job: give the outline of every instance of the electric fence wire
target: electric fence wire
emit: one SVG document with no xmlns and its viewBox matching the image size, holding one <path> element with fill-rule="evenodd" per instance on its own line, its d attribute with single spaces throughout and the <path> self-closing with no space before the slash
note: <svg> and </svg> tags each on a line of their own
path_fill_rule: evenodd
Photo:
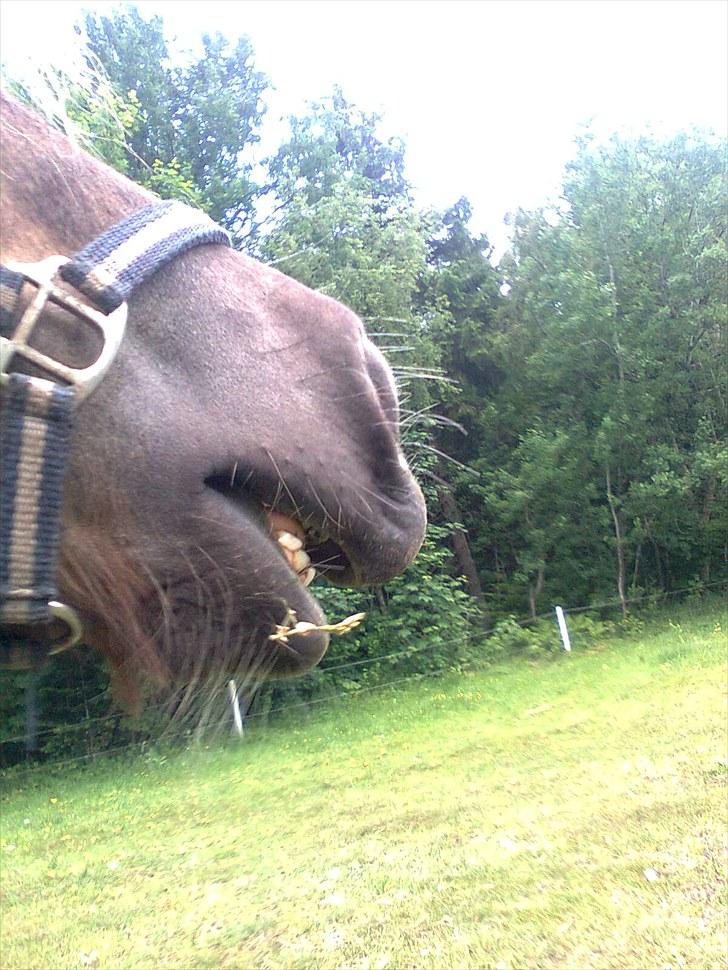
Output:
<svg viewBox="0 0 728 970">
<path fill-rule="evenodd" d="M 434 649 L 440 643 L 428 643 L 420 647 L 406 648 L 391 653 L 321 668 L 314 672 L 320 677 L 343 670 L 386 661 L 405 660 L 414 655 Z M 55 725 L 36 732 L 37 737 L 53 734 L 63 734 L 72 731 L 85 729 L 89 726 L 124 718 L 121 713 L 117 712 L 93 718 L 85 718 L 75 724 L 65 725 Z M 617 607 L 622 605 L 621 600 L 613 600 L 601 603 L 567 608 L 564 613 L 569 614 Z M 692 591 L 693 587 L 685 587 L 677 590 L 660 593 L 656 593 L 630 598 L 629 604 L 650 599 L 662 599 Z M 278 713 L 288 709 L 325 701 L 329 697 L 307 701 L 272 709 L 264 714 L 260 713 L 248 714 L 246 718 L 265 716 L 270 713 Z M 553 611 L 549 610 L 535 615 L 512 619 L 516 625 L 526 626 L 539 619 L 550 618 Z M 488 636 L 497 629 L 497 625 L 483 629 L 461 641 L 462 644 L 468 644 Z M 0 745 L 23 742 L 26 735 L 0 739 Z M 703 590 L 726 585 L 722 582 L 704 585 Z M 97 697 L 108 694 L 107 691 Z"/>
<path fill-rule="evenodd" d="M 76 763 L 104 758 L 135 749 L 140 755 L 148 747 L 152 748 L 158 743 L 156 739 L 135 740 L 136 741 L 95 752 L 60 760 L 43 762 L 36 765 L 24 766 L 15 766 L 10 770 L 12 778 L 28 773 L 63 768 Z M 419 672 L 381 684 L 362 687 L 353 692 L 346 691 L 289 705 L 264 712 L 250 714 L 245 717 L 246 722 L 252 718 L 266 717 L 270 714 L 305 707 L 329 703 L 342 698 L 350 698 L 366 693 L 371 693 L 400 685 L 413 680 L 420 680 L 430 677 L 442 676 L 443 671 Z M 164 731 L 165 743 L 184 738 L 191 740 L 192 733 L 188 727 L 179 731 Z"/>
<path fill-rule="evenodd" d="M 315 674 L 321 677 L 339 671 L 386 661 L 405 660 L 414 655 L 429 651 L 439 646 L 437 642 L 425 644 L 419 647 L 405 648 L 387 654 L 364 658 L 360 660 L 320 668 L 310 674 Z M 37 737 L 53 734 L 62 734 L 76 730 L 81 730 L 89 726 L 123 718 L 122 714 L 118 712 L 93 718 L 85 718 L 75 724 L 67 725 L 55 725 L 36 732 Z M 620 599 L 601 603 L 567 608 L 563 611 L 568 615 L 577 613 L 619 607 L 623 604 Z M 629 600 L 630 605 L 647 599 L 660 600 L 692 591 L 693 587 L 685 587 L 677 590 L 634 597 Z M 259 717 L 327 700 L 328 696 L 320 699 L 310 700 L 272 709 L 264 713 L 247 714 L 246 718 Z M 517 626 L 527 626 L 539 619 L 551 618 L 553 609 L 535 615 L 512 619 Z M 472 643 L 490 635 L 497 629 L 497 625 L 482 629 L 461 641 L 463 645 Z M 25 734 L 13 737 L 0 739 L 0 745 L 15 743 L 19 743 L 25 740 Z M 726 585 L 722 582 L 704 585 L 703 590 Z M 340 695 L 330 695 L 334 697 L 351 695 L 350 691 Z M 355 692 L 360 693 L 363 687 Z"/>
<path fill-rule="evenodd" d="M 247 713 L 245 721 L 331 702 L 344 697 L 351 698 L 366 692 L 381 690 L 418 678 L 443 675 L 444 670 L 416 672 L 405 677 L 383 683 L 335 693 L 270 709 L 266 711 Z M 440 646 L 437 641 L 417 647 L 407 648 L 387 654 L 325 667 L 314 672 L 321 678 L 331 673 L 385 661 L 404 660 Z M 124 716 L 118 712 L 94 718 L 86 718 L 72 725 L 56 725 L 36 732 L 36 737 L 51 735 L 62 735 L 113 720 L 121 720 Z M 41 765 L 45 768 L 64 766 L 75 762 L 107 756 L 134 747 L 141 747 L 152 742 L 147 739 L 58 762 L 48 761 Z M 622 607 L 622 600 L 613 600 L 601 603 L 564 608 L 565 615 Z M 627 605 L 648 600 L 661 601 L 670 597 L 694 591 L 694 587 L 686 587 L 666 592 L 648 594 L 628 599 Z M 517 626 L 525 627 L 538 620 L 552 617 L 554 609 L 537 614 L 512 619 Z M 498 623 L 463 639 L 460 644 L 466 645 L 486 638 L 497 630 Z M 26 738 L 26 734 L 0 739 L 0 746 L 23 743 Z M 178 732 L 164 731 L 164 737 L 169 740 L 190 735 L 189 727 Z M 725 581 L 702 585 L 701 591 L 721 587 L 728 591 Z"/>
</svg>

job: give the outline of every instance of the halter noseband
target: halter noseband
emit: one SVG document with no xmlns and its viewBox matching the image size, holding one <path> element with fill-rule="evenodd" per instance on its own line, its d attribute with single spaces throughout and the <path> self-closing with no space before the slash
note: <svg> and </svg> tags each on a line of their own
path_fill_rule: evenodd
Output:
<svg viewBox="0 0 728 970">
<path fill-rule="evenodd" d="M 74 609 L 58 600 L 56 576 L 63 483 L 75 407 L 87 397 L 104 377 L 122 342 L 127 316 L 126 301 L 134 288 L 169 261 L 192 247 L 210 243 L 230 245 L 229 235 L 200 211 L 174 200 L 147 206 L 102 234 L 70 260 L 56 255 L 34 264 L 8 263 L 0 268 L 0 517 L 0 666 L 14 663 L 19 654 L 35 663 L 80 641 L 83 626 Z M 96 329 L 103 338 L 103 347 L 94 363 L 85 368 L 73 368 L 33 348 L 28 341 L 48 302 L 59 307 Z M 39 377 L 10 370 L 15 358 L 25 360 L 47 376 Z M 21 294 L 26 283 L 36 288 L 36 294 L 18 320 Z M 93 306 L 56 284 L 58 278 L 82 294 Z"/>
</svg>

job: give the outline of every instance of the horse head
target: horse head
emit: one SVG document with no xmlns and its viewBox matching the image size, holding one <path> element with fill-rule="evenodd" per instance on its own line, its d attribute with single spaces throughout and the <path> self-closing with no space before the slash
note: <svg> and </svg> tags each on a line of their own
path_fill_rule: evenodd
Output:
<svg viewBox="0 0 728 970">
<path fill-rule="evenodd" d="M 61 596 L 82 616 L 85 642 L 100 649 L 128 682 L 140 675 L 168 683 L 185 683 L 220 671 L 229 677 L 244 667 L 278 675 L 301 673 L 317 663 L 328 646 L 325 631 L 271 641 L 272 633 L 291 618 L 320 627 L 326 620 L 308 585 L 316 569 L 336 585 L 380 584 L 408 566 L 421 544 L 426 519 L 422 495 L 407 466 L 399 442 L 397 397 L 391 371 L 351 310 L 261 263 L 221 245 L 202 245 L 180 255 L 136 288 L 129 299 L 126 336 L 104 381 L 77 408 L 63 499 L 58 583 Z M 93 158 L 15 101 L 2 99 L 2 260 L 36 261 L 54 253 L 73 254 L 111 226 L 153 201 L 149 193 Z M 76 366 L 84 366 L 97 352 L 94 334 L 58 308 L 38 323 L 38 347 Z"/>
</svg>

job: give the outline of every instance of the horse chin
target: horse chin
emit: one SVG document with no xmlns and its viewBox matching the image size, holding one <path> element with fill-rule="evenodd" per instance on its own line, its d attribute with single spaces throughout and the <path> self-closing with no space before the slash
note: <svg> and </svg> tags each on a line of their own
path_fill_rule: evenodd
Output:
<svg viewBox="0 0 728 970">
<path fill-rule="evenodd" d="M 144 542 L 139 536 L 126 543 L 115 541 L 105 522 L 67 529 L 61 560 L 62 596 L 77 606 L 85 621 L 85 643 L 99 650 L 109 662 L 117 698 L 127 709 L 136 707 L 142 691 L 150 690 L 161 699 L 176 697 L 190 685 L 222 686 L 230 678 L 247 687 L 268 678 L 286 678 L 302 674 L 316 665 L 328 647 L 329 637 L 323 630 L 271 641 L 279 629 L 303 621 L 320 627 L 326 620 L 320 605 L 291 568 L 260 509 L 251 514 L 216 495 L 188 521 L 187 538 L 182 544 L 151 529 Z M 201 517 L 206 527 L 198 532 Z"/>
</svg>

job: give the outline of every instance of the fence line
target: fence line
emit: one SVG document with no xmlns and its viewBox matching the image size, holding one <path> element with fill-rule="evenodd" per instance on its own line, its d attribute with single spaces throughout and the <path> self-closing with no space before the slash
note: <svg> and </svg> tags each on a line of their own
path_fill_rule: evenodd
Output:
<svg viewBox="0 0 728 970">
<path fill-rule="evenodd" d="M 442 675 L 443 671 L 433 671 L 429 672 L 419 672 L 381 684 L 358 688 L 356 691 L 345 691 L 306 701 L 249 715 L 245 717 L 246 722 L 253 718 L 266 717 L 270 714 L 297 708 L 329 703 L 344 698 L 350 699 L 363 693 L 371 693 L 408 682 Z M 99 759 L 133 749 L 141 752 L 146 746 L 156 744 L 157 740 L 147 740 L 134 741 L 105 750 L 56 761 L 48 761 L 25 767 L 19 765 L 12 767 L 12 776 L 40 770 L 61 768 L 84 761 Z M 174 740 L 184 737 L 190 738 L 193 733 L 192 729 L 186 728 L 176 732 L 164 731 L 163 740 Z"/>
<path fill-rule="evenodd" d="M 692 592 L 699 592 L 720 587 L 728 590 L 728 585 L 725 580 L 705 584 L 698 590 L 692 586 L 664 592 L 649 593 L 634 597 L 628 598 L 626 602 L 628 606 L 632 604 L 649 600 L 659 601 L 675 595 Z M 622 600 L 617 599 L 605 602 L 574 607 L 564 607 L 565 613 L 570 614 L 587 611 L 622 606 Z M 536 618 L 546 618 L 552 616 L 553 606 L 550 610 L 537 614 Z"/>
<path fill-rule="evenodd" d="M 441 675 L 443 670 L 428 672 L 417 672 L 406 677 L 384 683 L 329 695 L 246 715 L 245 720 L 329 702 L 342 697 L 349 697 L 403 683 L 414 678 Z M 387 654 L 317 669 L 304 676 L 325 676 L 330 673 L 396 659 L 405 659 L 440 646 L 439 641 L 412 648 L 407 648 Z M 126 716 L 117 712 L 93 718 L 88 718 L 74 724 L 59 725 L 36 731 L 36 737 L 66 734 L 71 731 L 85 729 L 92 725 L 121 719 Z M 127 745 L 97 753 L 85 755 L 62 762 L 45 762 L 42 767 L 50 767 L 103 756 L 147 743 L 137 741 Z M 622 606 L 621 600 L 617 600 L 574 607 L 564 607 L 566 615 Z M 650 599 L 659 600 L 694 591 L 694 587 L 685 587 L 681 589 L 659 593 L 647 594 L 629 599 L 628 605 Z M 513 619 L 517 625 L 524 627 L 539 619 L 553 618 L 553 608 L 546 612 Z M 460 642 L 464 645 L 486 638 L 494 632 L 501 621 L 464 639 Z M 23 743 L 27 737 L 23 735 L 0 739 L 0 745 Z M 728 588 L 724 581 L 704 585 L 701 589 Z M 177 733 L 170 734 L 165 731 L 165 737 L 180 737 L 190 733 L 188 728 Z"/>
</svg>

